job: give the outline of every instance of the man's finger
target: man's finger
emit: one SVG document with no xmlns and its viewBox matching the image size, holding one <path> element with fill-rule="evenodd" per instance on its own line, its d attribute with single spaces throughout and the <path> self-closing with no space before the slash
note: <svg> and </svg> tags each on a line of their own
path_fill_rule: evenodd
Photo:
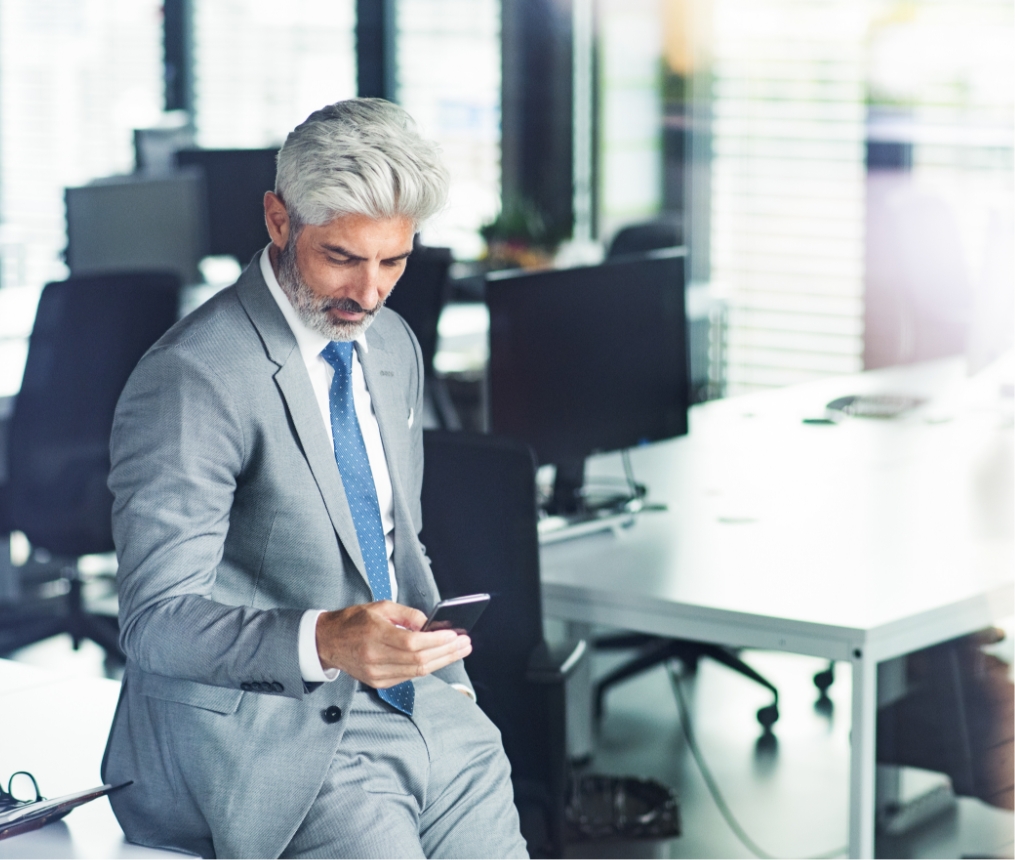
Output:
<svg viewBox="0 0 1015 860">
<path fill-rule="evenodd" d="M 398 659 L 394 662 L 373 664 L 370 668 L 371 677 L 369 683 L 374 687 L 383 688 L 430 674 L 463 658 L 471 652 L 471 641 L 466 636 L 459 636 L 457 641 L 441 647 L 419 652 L 412 652 L 412 658 L 407 662 Z M 402 652 L 403 658 L 406 652 Z"/>
<path fill-rule="evenodd" d="M 421 630 L 426 621 L 426 615 L 415 608 L 395 603 L 391 601 L 382 601 L 372 605 L 376 610 L 393 624 L 407 629 L 416 631 Z"/>
<path fill-rule="evenodd" d="M 384 627 L 378 634 L 378 641 L 391 649 L 412 654 L 446 646 L 453 645 L 460 636 L 452 630 L 445 630 L 422 632 L 391 624 Z"/>
<path fill-rule="evenodd" d="M 471 651 L 471 641 L 468 636 L 456 634 L 452 631 L 436 631 L 432 633 L 414 633 L 406 631 L 397 631 L 397 635 L 389 637 L 378 643 L 383 650 L 377 653 L 378 663 L 387 665 L 409 667 L 421 665 L 446 657 L 460 660 L 462 652 Z"/>
</svg>

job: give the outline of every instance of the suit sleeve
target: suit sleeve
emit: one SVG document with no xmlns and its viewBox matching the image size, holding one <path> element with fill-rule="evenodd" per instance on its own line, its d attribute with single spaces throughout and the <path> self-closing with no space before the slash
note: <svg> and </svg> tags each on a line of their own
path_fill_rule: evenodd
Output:
<svg viewBox="0 0 1015 860">
<path fill-rule="evenodd" d="M 109 486 L 114 496 L 113 529 L 119 562 L 118 581 L 121 648 L 146 672 L 225 687 L 249 689 L 252 682 L 260 689 L 298 698 L 304 694 L 298 659 L 298 632 L 302 610 L 266 609 L 220 604 L 213 599 L 217 566 L 221 563 L 236 487 L 244 468 L 248 442 L 234 392 L 192 351 L 171 346 L 149 351 L 132 375 L 118 403 L 111 439 L 111 467 Z"/>
</svg>

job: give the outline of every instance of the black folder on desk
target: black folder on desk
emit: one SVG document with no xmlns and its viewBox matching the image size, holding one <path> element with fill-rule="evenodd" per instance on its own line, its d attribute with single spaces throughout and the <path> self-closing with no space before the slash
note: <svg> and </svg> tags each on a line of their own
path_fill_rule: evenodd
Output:
<svg viewBox="0 0 1015 860">
<path fill-rule="evenodd" d="M 42 800 L 24 804 L 0 813 L 0 839 L 37 829 L 51 822 L 61 819 L 76 807 L 130 784 L 129 782 L 118 785 L 107 784 L 50 800 Z"/>
</svg>

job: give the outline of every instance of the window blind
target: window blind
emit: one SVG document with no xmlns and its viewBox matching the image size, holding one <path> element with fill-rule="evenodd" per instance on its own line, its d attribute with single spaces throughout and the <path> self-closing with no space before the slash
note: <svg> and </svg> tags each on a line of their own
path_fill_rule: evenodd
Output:
<svg viewBox="0 0 1015 860">
<path fill-rule="evenodd" d="M 713 23 L 713 92 L 712 280 L 727 295 L 729 311 L 726 353 L 727 391 L 731 394 L 804 381 L 821 375 L 860 371 L 863 351 L 864 145 L 865 123 L 864 42 L 867 21 L 863 4 L 850 0 L 716 0 Z"/>
</svg>

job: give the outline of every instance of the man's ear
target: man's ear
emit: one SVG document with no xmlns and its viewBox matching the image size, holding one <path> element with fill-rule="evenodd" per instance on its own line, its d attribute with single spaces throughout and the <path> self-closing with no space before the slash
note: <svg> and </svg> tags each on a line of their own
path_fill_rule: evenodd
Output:
<svg viewBox="0 0 1015 860">
<path fill-rule="evenodd" d="M 284 249 L 288 241 L 290 233 L 290 219 L 286 208 L 281 198 L 272 191 L 267 191 L 264 196 L 264 206 L 266 227 L 273 245 L 279 250 Z"/>
</svg>

